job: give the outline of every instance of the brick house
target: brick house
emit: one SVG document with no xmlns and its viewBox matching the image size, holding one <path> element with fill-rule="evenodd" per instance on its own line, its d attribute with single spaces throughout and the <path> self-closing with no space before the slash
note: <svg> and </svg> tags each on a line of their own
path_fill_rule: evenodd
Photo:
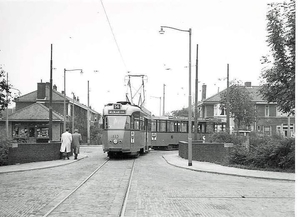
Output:
<svg viewBox="0 0 300 217">
<path fill-rule="evenodd" d="M 245 82 L 245 87 L 249 92 L 255 105 L 257 115 L 256 120 L 252 125 L 250 130 L 256 132 L 260 134 L 271 135 L 278 134 L 282 135 L 286 137 L 288 133 L 288 116 L 279 111 L 276 103 L 269 103 L 261 96 L 259 92 L 260 86 L 251 86 L 251 82 Z M 220 109 L 221 94 L 226 91 L 226 89 L 206 99 L 206 85 L 202 85 L 202 101 L 198 105 L 199 112 L 200 118 L 217 120 L 219 123 L 214 125 L 214 131 L 217 132 L 221 131 L 225 131 L 226 121 L 226 111 Z M 295 130 L 295 116 L 290 116 L 290 125 L 291 135 L 294 136 Z M 230 131 L 231 133 L 235 131 L 234 127 L 234 123 L 232 118 L 230 118 Z"/>
<path fill-rule="evenodd" d="M 50 87 L 50 83 L 45 83 L 41 82 L 37 84 L 37 90 L 34 91 L 19 97 L 15 102 L 16 103 L 15 112 L 9 116 L 9 137 L 13 138 L 26 131 L 27 138 L 31 134 L 32 140 L 34 138 L 38 140 L 41 133 L 46 138 L 48 134 L 49 114 L 49 105 Z M 87 140 L 87 112 L 90 111 L 90 126 L 98 125 L 101 118 L 99 113 L 92 109 L 81 103 L 78 98 L 74 99 L 66 96 L 66 126 L 71 129 L 73 116 L 74 116 L 74 127 L 79 129 L 85 143 Z M 60 140 L 60 136 L 63 130 L 64 94 L 57 91 L 56 85 L 54 85 L 52 89 L 52 99 L 53 121 L 53 140 Z M 3 118 L 0 124 L 5 126 L 5 118 Z M 73 105 L 74 107 L 74 114 L 73 113 Z"/>
</svg>

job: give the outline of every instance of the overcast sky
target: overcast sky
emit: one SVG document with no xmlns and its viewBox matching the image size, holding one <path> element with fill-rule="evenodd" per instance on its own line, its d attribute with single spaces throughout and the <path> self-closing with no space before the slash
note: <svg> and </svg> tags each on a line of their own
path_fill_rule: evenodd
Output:
<svg viewBox="0 0 300 217">
<path fill-rule="evenodd" d="M 124 100 L 126 91 L 126 77 L 127 73 L 145 75 L 146 107 L 156 115 L 159 115 L 159 99 L 163 94 L 163 84 L 166 84 L 165 94 L 166 100 L 165 112 L 180 109 L 188 106 L 188 33 L 165 29 L 165 35 L 159 34 L 160 25 L 169 26 L 185 30 L 192 29 L 192 65 L 196 64 L 196 45 L 199 44 L 199 85 L 207 84 L 207 97 L 217 93 L 218 89 L 223 90 L 226 86 L 226 80 L 220 80 L 226 78 L 227 62 L 230 66 L 230 80 L 237 79 L 244 82 L 249 81 L 254 85 L 259 85 L 259 78 L 261 71 L 260 57 L 268 52 L 266 41 L 266 23 L 267 3 L 279 0 L 108 0 L 102 1 L 108 17 L 108 21 L 100 0 L 70 0 L 44 1 L 40 0 L 28 1 L 0 0 L 0 63 L 3 69 L 9 73 L 9 82 L 23 94 L 36 90 L 38 81 L 49 82 L 50 76 L 50 48 L 53 43 L 53 83 L 57 85 L 59 91 L 63 91 L 63 70 L 80 68 L 84 71 L 82 75 L 78 72 L 67 72 L 67 95 L 71 97 L 71 91 L 78 95 L 82 103 L 87 104 L 87 81 L 90 81 L 90 105 L 97 111 L 102 113 L 103 105 L 109 102 Z M 192 67 L 192 95 L 195 93 L 194 84 L 195 67 Z M 134 90 L 139 88 L 141 80 L 133 80 Z"/>
</svg>

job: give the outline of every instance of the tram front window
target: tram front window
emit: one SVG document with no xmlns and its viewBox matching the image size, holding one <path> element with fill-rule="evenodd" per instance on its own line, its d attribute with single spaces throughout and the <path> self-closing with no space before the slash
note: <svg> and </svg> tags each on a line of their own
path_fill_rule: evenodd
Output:
<svg viewBox="0 0 300 217">
<path fill-rule="evenodd" d="M 107 129 L 129 129 L 130 127 L 130 120 L 129 116 L 107 116 L 106 119 L 106 123 Z"/>
</svg>

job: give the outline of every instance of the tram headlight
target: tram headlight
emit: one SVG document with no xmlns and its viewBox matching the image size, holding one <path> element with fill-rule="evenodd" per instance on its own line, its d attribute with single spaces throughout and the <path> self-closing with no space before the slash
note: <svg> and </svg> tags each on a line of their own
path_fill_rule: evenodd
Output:
<svg viewBox="0 0 300 217">
<path fill-rule="evenodd" d="M 115 138 L 113 141 L 114 144 L 117 144 L 118 142 L 117 138 L 116 140 Z"/>
</svg>

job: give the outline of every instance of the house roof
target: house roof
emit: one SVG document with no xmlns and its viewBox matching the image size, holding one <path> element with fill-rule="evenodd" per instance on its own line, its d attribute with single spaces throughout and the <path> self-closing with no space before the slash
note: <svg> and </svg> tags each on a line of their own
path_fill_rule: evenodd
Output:
<svg viewBox="0 0 300 217">
<path fill-rule="evenodd" d="M 18 100 L 20 102 L 36 102 L 37 98 L 37 91 L 38 90 L 34 91 L 19 97 Z M 64 95 L 56 90 L 54 89 L 52 89 L 52 98 L 53 102 L 63 102 L 64 98 Z M 48 85 L 46 85 L 46 98 L 38 101 L 48 101 L 50 97 L 50 89 Z M 89 107 L 85 105 L 76 100 L 74 100 L 74 103 L 76 105 L 87 110 L 88 108 Z M 68 102 L 73 103 L 73 98 L 66 96 L 66 102 Z M 89 110 L 94 113 L 98 114 L 100 113 L 92 109 Z"/>
<path fill-rule="evenodd" d="M 10 121 L 49 121 L 49 108 L 45 106 L 40 103 L 35 103 L 14 112 L 8 116 L 10 117 L 8 117 Z M 52 114 L 53 121 L 63 121 L 63 116 L 53 111 L 53 116 Z"/>
<path fill-rule="evenodd" d="M 247 89 L 249 93 L 252 98 L 252 101 L 255 102 L 266 102 L 267 104 L 267 101 L 263 99 L 263 97 L 260 93 L 259 91 L 261 87 L 259 86 L 252 86 L 250 87 L 246 87 L 246 91 Z M 220 102 L 221 98 L 221 94 L 227 90 L 225 89 L 220 92 L 206 99 L 201 101 L 199 104 L 207 104 L 216 103 Z"/>
</svg>

